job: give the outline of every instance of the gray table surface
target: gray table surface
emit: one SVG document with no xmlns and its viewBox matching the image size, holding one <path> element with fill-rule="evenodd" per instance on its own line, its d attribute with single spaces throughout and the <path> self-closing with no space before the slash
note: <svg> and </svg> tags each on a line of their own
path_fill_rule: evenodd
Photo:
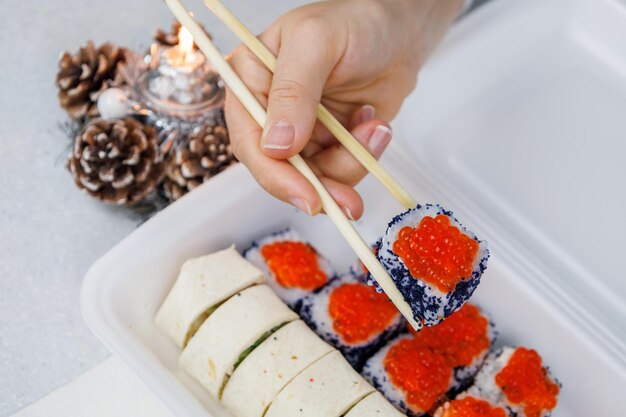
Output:
<svg viewBox="0 0 626 417">
<path fill-rule="evenodd" d="M 74 51 L 85 41 L 91 39 L 98 43 L 108 40 L 140 50 L 149 45 L 151 35 L 156 27 L 169 27 L 172 18 L 163 3 L 146 0 L 60 0 L 49 2 L 26 0 L 2 0 L 3 12 L 0 16 L 0 176 L 0 416 L 10 415 L 56 388 L 63 385 L 110 355 L 86 327 L 80 314 L 79 295 L 82 278 L 90 265 L 137 226 L 138 220 L 123 210 L 106 206 L 88 198 L 76 189 L 63 166 L 70 142 L 57 125 L 67 119 L 58 105 L 54 83 L 59 53 L 64 50 Z M 250 0 L 229 1 L 236 13 L 255 31 L 260 31 L 285 10 L 306 2 L 301 0 L 276 0 L 261 3 Z M 188 1 L 196 15 L 214 35 L 222 51 L 228 51 L 237 44 L 233 36 L 204 9 L 200 1 Z"/>
</svg>

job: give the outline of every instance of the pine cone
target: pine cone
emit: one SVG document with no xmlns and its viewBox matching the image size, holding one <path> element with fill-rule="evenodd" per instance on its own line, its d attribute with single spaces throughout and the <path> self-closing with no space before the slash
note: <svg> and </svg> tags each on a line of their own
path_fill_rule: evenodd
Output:
<svg viewBox="0 0 626 417">
<path fill-rule="evenodd" d="M 172 23 L 170 33 L 158 28 L 153 37 L 156 43 L 162 46 L 169 47 L 174 46 L 178 44 L 178 34 L 182 25 L 175 19 Z M 201 26 L 210 39 L 212 39 L 212 35 L 201 25 Z M 196 44 L 194 42 L 194 49 L 198 49 Z"/>
<path fill-rule="evenodd" d="M 72 119 L 83 120 L 88 117 L 93 118 L 99 116 L 96 104 L 98 97 L 102 91 L 112 86 L 119 86 L 123 84 L 123 80 L 118 71 L 118 64 L 125 62 L 127 50 L 106 42 L 97 49 L 90 40 L 73 55 L 67 52 L 63 53 L 59 61 L 59 70 L 56 77 L 56 84 L 59 90 L 58 95 L 61 106 L 67 111 Z"/>
<path fill-rule="evenodd" d="M 166 160 L 165 177 L 163 184 L 163 190 L 170 201 L 176 200 L 223 170 L 235 160 L 231 150 L 227 129 L 222 124 L 214 127 L 206 125 L 195 129 L 181 146 L 171 150 Z"/>
<path fill-rule="evenodd" d="M 118 204 L 132 205 L 140 201 L 154 189 L 163 177 L 164 163 L 157 141 L 157 132 L 153 127 L 142 124 L 135 119 L 129 117 L 124 119 L 96 119 L 88 123 L 76 138 L 73 152 L 69 157 L 67 165 L 77 185 L 91 195 L 103 201 Z"/>
</svg>

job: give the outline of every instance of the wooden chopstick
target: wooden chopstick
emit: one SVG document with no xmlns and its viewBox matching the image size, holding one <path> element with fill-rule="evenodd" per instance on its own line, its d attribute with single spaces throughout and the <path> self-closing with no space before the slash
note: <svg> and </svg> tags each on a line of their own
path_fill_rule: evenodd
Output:
<svg viewBox="0 0 626 417">
<path fill-rule="evenodd" d="M 416 330 L 422 327 L 420 322 L 415 320 L 410 306 L 406 301 L 387 272 L 375 257 L 369 245 L 365 242 L 317 177 L 299 154 L 287 159 L 299 172 L 307 178 L 319 194 L 322 201 L 322 206 L 325 212 L 384 291 L 400 312 Z M 229 88 L 259 125 L 263 127 L 266 121 L 266 112 L 218 50 L 203 30 L 184 7 L 180 0 L 165 0 L 166 4 L 180 23 L 190 31 L 198 48 L 202 51 Z"/>
<path fill-rule="evenodd" d="M 414 208 L 417 203 L 409 194 L 379 163 L 367 150 L 363 145 L 354 138 L 351 134 L 331 113 L 326 107 L 319 103 L 317 107 L 317 117 L 322 123 L 339 141 L 406 209 Z M 225 24 L 233 31 L 236 35 L 257 57 L 270 71 L 274 72 L 276 65 L 276 57 L 220 0 L 204 0 L 207 7 Z"/>
</svg>

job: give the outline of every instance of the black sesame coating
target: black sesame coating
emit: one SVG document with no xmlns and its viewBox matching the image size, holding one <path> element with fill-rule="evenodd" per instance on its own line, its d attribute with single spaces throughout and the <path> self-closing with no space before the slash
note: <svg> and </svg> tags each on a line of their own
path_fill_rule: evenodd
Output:
<svg viewBox="0 0 626 417">
<path fill-rule="evenodd" d="M 509 405 L 506 405 L 504 406 L 507 412 L 507 416 L 512 417 L 521 417 L 518 413 L 513 410 Z"/>
<path fill-rule="evenodd" d="M 472 273 L 471 277 L 466 278 L 457 284 L 453 291 L 447 294 L 442 298 L 434 294 L 428 295 L 432 290 L 427 284 L 420 280 L 414 279 L 404 264 L 391 249 L 387 248 L 378 252 L 377 257 L 389 273 L 401 293 L 412 309 L 415 319 L 428 326 L 438 324 L 464 304 L 470 297 L 479 284 L 482 274 L 486 269 L 487 261 L 489 257 L 489 251 L 485 248 L 484 255 Z M 419 205 L 394 217 L 388 225 L 387 230 L 404 219 L 410 213 L 426 208 L 435 208 L 433 215 L 443 214 L 449 217 L 460 226 L 463 232 L 478 242 L 482 243 L 476 236 L 461 225 L 451 212 L 438 205 L 429 204 Z M 441 312 L 442 303 L 445 303 Z"/>
<path fill-rule="evenodd" d="M 459 379 L 457 375 L 457 369 L 454 370 L 454 386 L 449 389 L 446 393 L 446 398 L 453 399 L 459 394 L 466 390 L 473 384 L 474 378 L 473 376 L 471 377 Z"/>
<path fill-rule="evenodd" d="M 299 314 L 301 311 L 303 303 L 303 299 L 299 299 L 294 303 L 292 304 L 291 309 L 297 314 Z"/>
<path fill-rule="evenodd" d="M 299 313 L 302 320 L 315 332 L 324 340 L 339 350 L 354 369 L 360 372 L 366 360 L 382 347 L 385 343 L 393 338 L 401 332 L 406 327 L 406 321 L 402 318 L 378 335 L 368 343 L 355 345 L 349 345 L 343 342 L 335 332 L 322 331 L 321 326 L 323 324 L 328 328 L 332 328 L 331 318 L 327 314 L 325 318 L 329 323 L 320 323 L 316 322 L 312 310 L 315 307 L 316 301 L 320 295 L 320 290 L 315 293 L 308 296 L 304 299 Z M 334 280 L 321 289 L 325 292 L 331 291 Z"/>
</svg>

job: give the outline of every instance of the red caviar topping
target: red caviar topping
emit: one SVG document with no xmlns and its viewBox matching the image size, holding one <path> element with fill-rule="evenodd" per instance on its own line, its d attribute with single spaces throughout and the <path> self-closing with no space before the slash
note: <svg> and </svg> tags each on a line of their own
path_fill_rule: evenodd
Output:
<svg viewBox="0 0 626 417">
<path fill-rule="evenodd" d="M 556 406 L 559 387 L 548 378 L 546 371 L 542 366 L 542 359 L 534 349 L 518 348 L 512 355 L 507 364 L 495 377 L 496 382 L 505 394 L 509 403 L 523 405 L 525 416 L 530 417 L 539 417 L 544 410 L 551 410 Z"/>
<path fill-rule="evenodd" d="M 490 346 L 490 340 L 488 334 L 488 321 L 476 306 L 469 304 L 465 304 L 441 323 L 434 326 L 426 327 L 417 332 L 407 325 L 411 331 L 415 333 L 416 340 L 441 353 L 450 367 L 469 366 L 476 357 L 488 350 Z"/>
<path fill-rule="evenodd" d="M 435 217 L 425 216 L 416 228 L 404 227 L 399 231 L 397 240 L 393 245 L 393 252 L 400 257 L 414 278 L 420 279 L 446 293 L 452 291 L 458 282 L 471 275 L 474 260 L 479 248 L 478 242 L 464 234 L 455 226 L 450 224 L 450 219 L 441 213 Z"/>
<path fill-rule="evenodd" d="M 472 397 L 464 397 L 464 398 L 451 401 L 443 408 L 443 413 L 438 417 L 506 417 L 506 413 L 504 409 L 500 407 L 492 407 L 490 403 L 486 401 Z"/>
<path fill-rule="evenodd" d="M 452 368 L 448 366 L 442 355 L 419 343 L 415 343 L 415 339 L 403 339 L 390 348 L 384 360 L 384 367 L 392 383 L 406 393 L 406 402 L 413 410 L 427 412 L 436 406 L 439 401 L 443 399 L 449 386 L 452 375 Z"/>
<path fill-rule="evenodd" d="M 297 287 L 306 290 L 313 290 L 319 288 L 327 282 L 328 278 L 326 274 L 319 268 L 318 261 L 318 256 L 315 250 L 309 245 L 303 242 L 293 241 L 278 241 L 262 246 L 261 253 L 271 271 L 275 276 L 278 283 L 283 286 L 289 288 Z"/>
<path fill-rule="evenodd" d="M 344 341 L 350 344 L 355 344 L 366 341 L 385 330 L 393 320 L 400 314 L 391 301 L 385 294 L 376 292 L 375 288 L 359 283 L 348 283 L 338 287 L 330 294 L 328 310 L 330 316 L 333 321 L 333 328 L 341 337 Z"/>
</svg>

